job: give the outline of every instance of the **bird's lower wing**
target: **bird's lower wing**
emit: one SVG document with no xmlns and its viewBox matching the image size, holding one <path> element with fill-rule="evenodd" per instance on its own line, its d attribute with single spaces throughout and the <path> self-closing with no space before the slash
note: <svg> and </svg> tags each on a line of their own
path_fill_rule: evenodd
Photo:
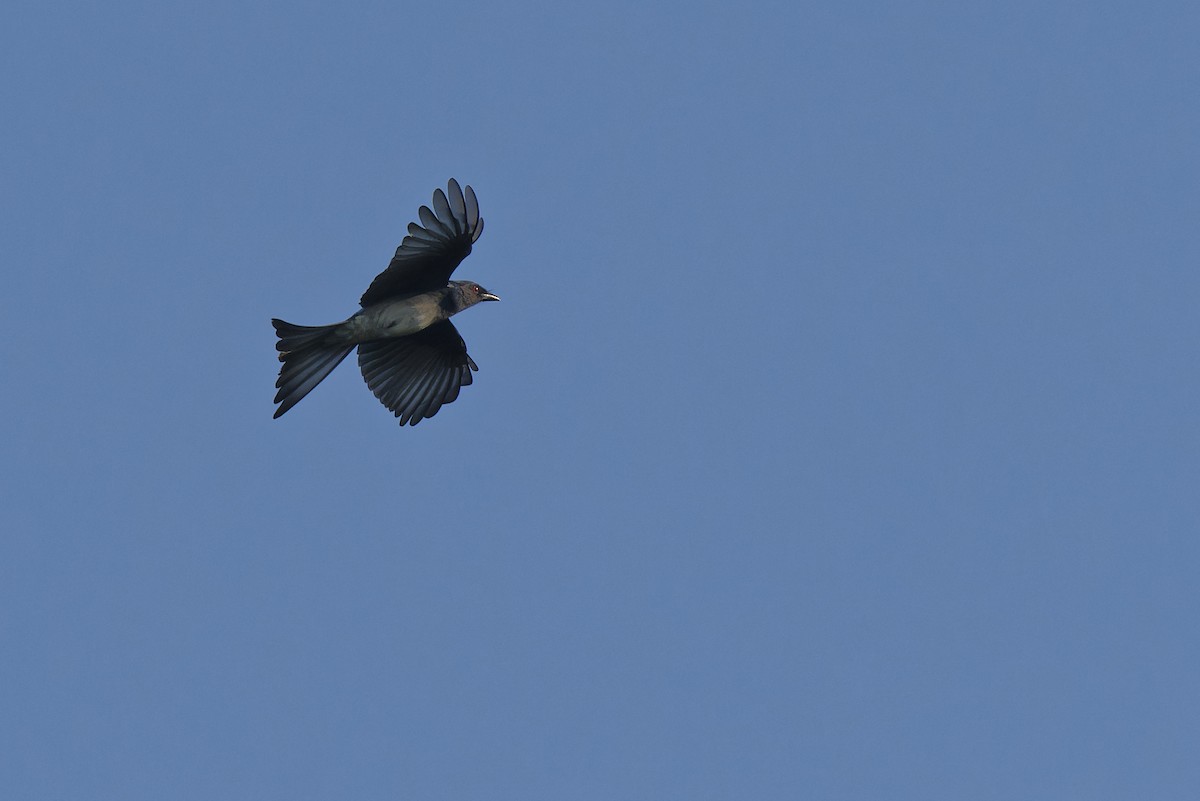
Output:
<svg viewBox="0 0 1200 801">
<path fill-rule="evenodd" d="M 358 355 L 359 366 L 370 389 L 383 404 L 398 417 L 401 425 L 415 425 L 421 420 L 434 416 L 441 407 L 456 400 L 462 386 L 472 384 L 472 371 L 479 369 L 467 353 L 465 342 L 449 320 L 437 323 L 413 335 L 359 344 Z"/>
</svg>

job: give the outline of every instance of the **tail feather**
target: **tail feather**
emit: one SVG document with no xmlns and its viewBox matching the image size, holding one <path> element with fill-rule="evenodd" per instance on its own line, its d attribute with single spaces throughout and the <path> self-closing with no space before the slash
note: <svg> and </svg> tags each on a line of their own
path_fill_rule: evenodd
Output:
<svg viewBox="0 0 1200 801">
<path fill-rule="evenodd" d="M 272 322 L 279 338 L 277 348 L 282 365 L 276 385 L 278 389 L 274 402 L 279 405 L 272 417 L 277 418 L 294 406 L 324 379 L 354 348 L 354 342 L 349 343 L 337 335 L 340 324 L 325 326 L 298 326 L 274 318 Z"/>
</svg>

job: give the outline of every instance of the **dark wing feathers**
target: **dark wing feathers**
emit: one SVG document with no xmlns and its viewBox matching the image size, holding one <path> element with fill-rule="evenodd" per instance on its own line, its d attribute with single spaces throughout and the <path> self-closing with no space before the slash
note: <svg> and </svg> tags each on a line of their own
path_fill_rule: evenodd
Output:
<svg viewBox="0 0 1200 801">
<path fill-rule="evenodd" d="M 449 204 L 452 208 L 451 216 L 458 219 L 467 219 L 466 204 L 462 193 L 452 191 L 449 196 Z M 475 216 L 477 217 L 477 207 Z"/>
<path fill-rule="evenodd" d="M 360 368 L 369 387 L 379 400 L 398 417 L 401 425 L 416 425 L 420 420 L 432 417 L 444 405 L 452 402 L 458 397 L 461 387 L 473 383 L 471 371 L 479 369 L 467 353 L 465 343 L 451 322 L 447 319 L 409 336 L 359 344 L 358 357 Z"/>
<path fill-rule="evenodd" d="M 408 231 L 387 269 L 378 275 L 360 299 L 360 304 L 364 307 L 395 297 L 425 292 L 444 287 L 459 264 L 470 252 L 483 230 L 483 220 L 479 217 L 478 202 L 473 189 L 468 185 L 463 191 L 455 179 L 448 181 L 447 192 L 437 189 L 433 196 L 432 207 L 421 205 L 418 214 L 421 224 L 409 223 Z"/>
</svg>

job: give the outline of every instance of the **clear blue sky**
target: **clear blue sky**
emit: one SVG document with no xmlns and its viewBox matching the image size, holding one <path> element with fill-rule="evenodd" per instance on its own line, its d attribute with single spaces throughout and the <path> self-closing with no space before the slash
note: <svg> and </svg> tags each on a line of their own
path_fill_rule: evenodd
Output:
<svg viewBox="0 0 1200 801">
<path fill-rule="evenodd" d="M 0 796 L 9 799 L 571 799 L 1107 799 L 1200 797 L 1200 424 L 1200 157 L 1200 12 L 1195 2 L 790 2 L 770 3 L 9 3 L 0 15 L 0 214 L 4 265 L 0 454 Z M 481 370 L 459 400 L 416 428 L 399 428 L 348 362 L 285 418 L 273 421 L 273 316 L 315 325 L 345 318 L 431 192 L 452 176 L 476 188 L 488 228 L 460 272 L 504 297 L 456 318 Z"/>
</svg>

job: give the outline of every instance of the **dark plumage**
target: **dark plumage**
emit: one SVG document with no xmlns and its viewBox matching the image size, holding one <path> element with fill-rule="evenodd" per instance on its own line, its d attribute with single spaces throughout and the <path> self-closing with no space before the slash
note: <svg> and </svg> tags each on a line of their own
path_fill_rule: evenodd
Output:
<svg viewBox="0 0 1200 801">
<path fill-rule="evenodd" d="M 387 269 L 378 275 L 360 299 L 361 310 L 341 323 L 318 327 L 297 326 L 278 319 L 271 320 L 279 337 L 277 348 L 282 365 L 277 383 L 275 418 L 284 414 L 312 390 L 357 346 L 359 366 L 368 385 L 377 398 L 405 424 L 415 425 L 458 397 L 461 387 L 472 383 L 472 371 L 479 370 L 449 317 L 480 302 L 500 299 L 474 282 L 449 280 L 453 272 L 468 254 L 483 230 L 476 197 L 470 185 L 463 191 L 452 178 L 445 193 L 438 188 L 433 195 L 433 208 L 419 207 L 420 225 L 413 222 Z"/>
</svg>

